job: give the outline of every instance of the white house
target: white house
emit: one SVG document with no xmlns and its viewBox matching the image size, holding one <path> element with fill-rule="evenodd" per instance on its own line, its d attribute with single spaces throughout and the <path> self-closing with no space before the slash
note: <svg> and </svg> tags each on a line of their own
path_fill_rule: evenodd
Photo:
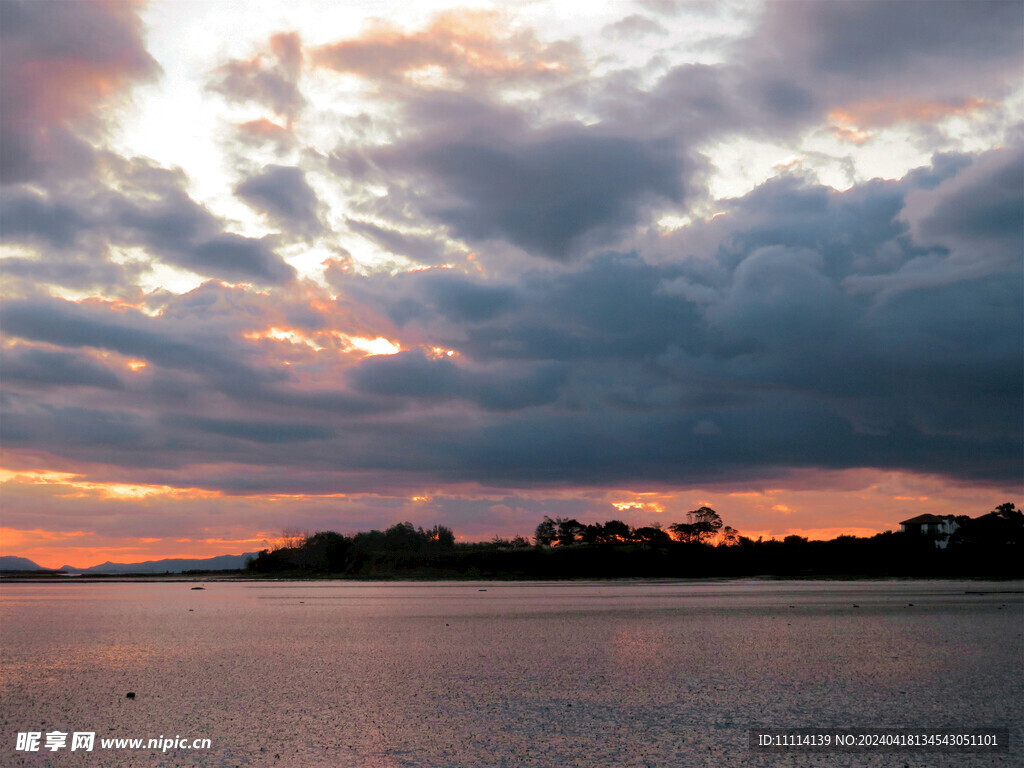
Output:
<svg viewBox="0 0 1024 768">
<path fill-rule="evenodd" d="M 901 532 L 914 535 L 926 535 L 934 538 L 935 545 L 940 548 L 948 546 L 949 538 L 959 527 L 953 515 L 946 515 L 940 516 L 932 514 L 922 514 L 910 519 L 900 522 Z"/>
</svg>

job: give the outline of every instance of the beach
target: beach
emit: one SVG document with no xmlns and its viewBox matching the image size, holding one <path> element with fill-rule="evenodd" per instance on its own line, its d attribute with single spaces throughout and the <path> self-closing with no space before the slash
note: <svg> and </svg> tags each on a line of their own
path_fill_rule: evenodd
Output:
<svg viewBox="0 0 1024 768">
<path fill-rule="evenodd" d="M 348 766 L 374 768 L 501 766 L 593 766 L 936 765 L 995 766 L 1019 764 L 1024 683 L 1021 669 L 1024 587 L 1020 582 L 727 580 L 683 582 L 328 582 L 8 583 L 1 584 L 3 765 Z M 748 745 L 751 729 L 808 728 L 1009 729 L 1009 753 L 754 751 Z M 95 732 L 94 750 L 16 751 L 16 732 Z M 99 738 L 177 739 L 178 745 L 208 738 L 209 748 L 100 749 Z"/>
</svg>

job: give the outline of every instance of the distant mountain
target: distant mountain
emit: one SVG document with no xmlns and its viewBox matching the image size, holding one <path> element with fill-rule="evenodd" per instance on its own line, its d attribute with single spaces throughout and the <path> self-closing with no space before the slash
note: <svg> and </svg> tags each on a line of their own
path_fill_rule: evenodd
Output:
<svg viewBox="0 0 1024 768">
<path fill-rule="evenodd" d="M 25 571 L 48 570 L 26 558 L 11 556 L 0 556 L 0 571 Z"/>
<path fill-rule="evenodd" d="M 224 555 L 203 559 L 167 559 L 134 563 L 117 563 L 109 562 L 83 569 L 63 565 L 62 570 L 73 573 L 98 574 L 179 573 L 192 570 L 233 570 L 245 568 L 248 560 L 256 557 L 258 553 L 248 553 L 240 555 Z"/>
</svg>

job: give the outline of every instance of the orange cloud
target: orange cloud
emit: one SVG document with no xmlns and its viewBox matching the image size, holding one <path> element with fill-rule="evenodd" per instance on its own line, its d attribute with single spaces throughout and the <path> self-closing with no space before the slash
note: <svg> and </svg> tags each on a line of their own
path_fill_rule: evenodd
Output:
<svg viewBox="0 0 1024 768">
<path fill-rule="evenodd" d="M 621 501 L 619 502 L 611 502 L 611 505 L 620 512 L 632 511 L 641 512 L 651 512 L 659 515 L 665 511 L 665 507 L 661 504 L 654 502 L 632 501 Z"/>
<path fill-rule="evenodd" d="M 275 327 L 259 331 L 251 331 L 243 334 L 243 338 L 252 341 L 269 340 L 307 347 L 316 353 L 329 348 L 346 353 L 354 352 L 363 356 L 397 354 L 402 348 L 400 343 L 378 336 L 372 338 L 346 334 L 336 330 L 328 330 L 307 334 L 301 329 Z"/>
<path fill-rule="evenodd" d="M 129 0 L 79 0 L 73 13 L 48 15 L 47 23 L 55 36 L 63 33 L 54 26 L 66 25 L 65 35 L 79 37 L 79 45 L 49 46 L 31 46 L 31 33 L 39 34 L 39 30 L 32 30 L 23 42 L 15 38 L 5 44 L 9 52 L 3 56 L 6 109 L 15 109 L 19 119 L 50 124 L 59 124 L 95 115 L 136 81 L 152 79 L 160 69 L 141 44 L 141 25 L 136 12 L 142 3 Z M 40 19 L 30 23 L 44 23 Z"/>
<path fill-rule="evenodd" d="M 154 496 L 161 496 L 176 499 L 202 499 L 217 498 L 221 496 L 221 492 L 196 488 L 179 488 L 163 485 L 136 484 L 88 481 L 73 473 L 27 470 L 12 470 L 0 468 L 0 485 L 10 482 L 21 484 L 53 486 L 53 496 L 59 498 L 85 498 L 90 497 L 113 500 L 136 500 Z"/>
<path fill-rule="evenodd" d="M 253 140 L 274 142 L 282 146 L 289 144 L 293 138 L 292 132 L 288 127 L 282 126 L 268 119 L 263 118 L 255 120 L 247 121 L 236 126 L 237 130 L 246 138 Z"/>
<path fill-rule="evenodd" d="M 52 544 L 56 542 L 62 542 L 89 535 L 86 531 L 48 531 L 40 529 L 22 530 L 0 526 L 0 552 L 5 554 L 30 548 L 43 544 Z"/>
<path fill-rule="evenodd" d="M 317 65 L 374 79 L 393 79 L 403 77 L 428 83 L 437 75 L 467 80 L 482 75 L 518 79 L 528 79 L 571 68 L 573 50 L 564 44 L 544 45 L 529 31 L 509 32 L 502 14 L 485 11 L 450 11 L 437 16 L 428 28 L 420 32 L 405 33 L 386 23 L 379 23 L 367 30 L 362 37 L 324 46 L 314 51 L 313 60 Z"/>
<path fill-rule="evenodd" d="M 841 140 L 861 145 L 873 135 L 870 130 L 890 127 L 900 123 L 935 123 L 955 115 L 966 115 L 993 107 L 996 103 L 987 99 L 969 98 L 951 101 L 903 100 L 866 100 L 835 109 L 827 115 L 835 136 Z"/>
</svg>

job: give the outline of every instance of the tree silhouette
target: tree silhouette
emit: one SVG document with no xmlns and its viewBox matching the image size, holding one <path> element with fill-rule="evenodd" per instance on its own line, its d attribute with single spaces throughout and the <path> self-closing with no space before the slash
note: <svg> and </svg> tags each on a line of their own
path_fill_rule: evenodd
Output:
<svg viewBox="0 0 1024 768">
<path fill-rule="evenodd" d="M 655 544 L 664 544 L 670 542 L 671 538 L 668 533 L 659 526 L 654 525 L 636 528 L 633 532 L 633 540 L 640 543 Z"/>
<path fill-rule="evenodd" d="M 556 540 L 560 546 L 568 546 L 582 540 L 585 531 L 585 527 L 575 519 L 569 518 L 556 518 L 557 532 Z"/>
<path fill-rule="evenodd" d="M 600 528 L 599 541 L 602 543 L 619 543 L 629 541 L 633 535 L 630 526 L 620 520 L 614 519 L 605 522 Z"/>
<path fill-rule="evenodd" d="M 549 517 L 545 515 L 542 521 L 535 529 L 534 539 L 537 546 L 551 546 L 556 539 L 557 535 L 556 522 Z"/>
<path fill-rule="evenodd" d="M 709 507 L 703 506 L 687 513 L 688 523 L 674 523 L 669 529 L 679 541 L 690 543 L 711 543 L 716 537 L 723 525 L 722 520 L 718 513 Z"/>
<path fill-rule="evenodd" d="M 760 574 L 793 575 L 810 573 L 885 576 L 907 575 L 1021 577 L 1024 546 L 1024 513 L 1008 502 L 977 518 L 957 518 L 961 526 L 945 549 L 936 549 L 930 540 L 888 532 L 869 538 L 840 536 L 830 541 L 811 541 L 793 534 L 781 541 L 746 538 L 722 522 L 716 511 L 704 506 L 689 513 L 687 522 L 671 525 L 676 542 L 657 524 L 632 529 L 619 519 L 585 526 L 573 518 L 545 518 L 537 528 L 535 549 L 525 537 L 497 538 L 490 542 L 455 543 L 452 530 L 439 524 L 425 530 L 403 521 L 386 529 L 345 535 L 325 530 L 306 536 L 294 546 L 264 550 L 246 566 L 253 574 L 366 578 L 472 578 L 687 577 Z"/>
<path fill-rule="evenodd" d="M 1009 522 L 1019 524 L 1024 518 L 1024 512 L 1017 509 L 1015 503 L 1010 502 L 1006 502 L 995 507 L 991 513 Z"/>
<path fill-rule="evenodd" d="M 1024 513 L 1011 501 L 996 506 L 991 512 L 974 519 L 965 516 L 957 517 L 958 530 L 952 535 L 950 543 L 959 546 L 965 545 L 984 546 L 1024 545 Z"/>
<path fill-rule="evenodd" d="M 732 546 L 739 543 L 740 535 L 738 531 L 730 526 L 727 525 L 722 528 L 720 544 L 727 546 Z"/>
<path fill-rule="evenodd" d="M 455 542 L 455 537 L 453 531 L 448 527 L 441 525 L 435 525 L 423 532 L 431 544 L 446 548 L 454 546 Z"/>
</svg>

